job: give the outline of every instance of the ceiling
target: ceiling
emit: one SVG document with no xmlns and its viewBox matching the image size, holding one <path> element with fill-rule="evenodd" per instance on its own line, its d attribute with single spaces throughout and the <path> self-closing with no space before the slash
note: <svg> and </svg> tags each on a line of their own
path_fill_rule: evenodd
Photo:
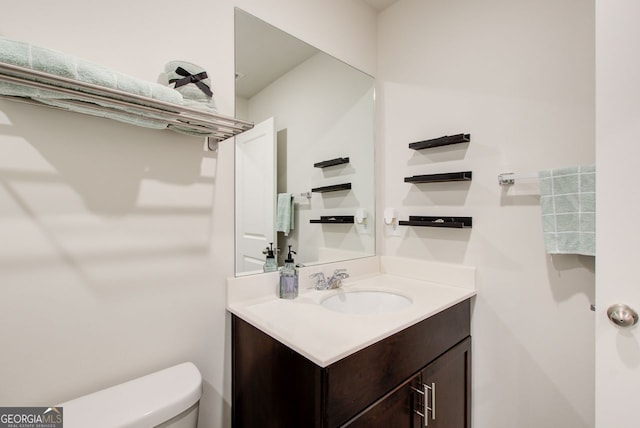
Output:
<svg viewBox="0 0 640 428">
<path fill-rule="evenodd" d="M 399 0 L 364 0 L 364 1 L 377 11 L 379 12 L 385 9 L 391 5 L 397 2 Z"/>
</svg>

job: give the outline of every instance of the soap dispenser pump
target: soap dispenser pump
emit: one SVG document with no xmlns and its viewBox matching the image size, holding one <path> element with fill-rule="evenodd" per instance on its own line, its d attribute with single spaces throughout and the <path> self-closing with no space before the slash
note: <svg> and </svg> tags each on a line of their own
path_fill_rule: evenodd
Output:
<svg viewBox="0 0 640 428">
<path fill-rule="evenodd" d="M 287 299 L 295 299 L 298 295 L 298 273 L 295 267 L 292 253 L 295 254 L 297 253 L 291 249 L 291 245 L 289 245 L 289 249 L 287 257 L 285 260 L 284 265 L 280 272 L 279 297 Z"/>
<path fill-rule="evenodd" d="M 264 265 L 263 266 L 263 271 L 266 272 L 273 272 L 277 270 L 277 264 L 274 253 L 273 244 L 274 243 L 270 243 L 270 247 L 267 247 L 264 251 L 263 249 L 263 253 L 267 254 Z"/>
</svg>

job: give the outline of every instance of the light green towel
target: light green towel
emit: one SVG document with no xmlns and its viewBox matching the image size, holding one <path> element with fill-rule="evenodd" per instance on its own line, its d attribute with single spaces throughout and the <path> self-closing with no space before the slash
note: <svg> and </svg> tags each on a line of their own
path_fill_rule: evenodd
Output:
<svg viewBox="0 0 640 428">
<path fill-rule="evenodd" d="M 595 256 L 595 165 L 564 168 L 539 172 L 540 186 L 540 201 L 542 213 L 542 223 L 546 249 L 548 254 L 578 254 Z"/>
<path fill-rule="evenodd" d="M 115 106 L 112 108 L 104 108 L 106 103 L 101 103 L 103 109 L 93 103 L 73 102 L 70 100 L 60 100 L 42 98 L 38 100 L 44 104 L 66 109 L 67 110 L 94 116 L 107 118 L 134 125 L 154 129 L 163 129 L 167 128 L 167 122 L 162 120 L 147 117 L 136 114 Z"/>
<path fill-rule="evenodd" d="M 64 53 L 11 39 L 0 37 L 0 62 L 19 66 L 96 85 L 158 100 L 177 105 L 184 105 L 183 96 L 177 91 L 164 85 L 147 81 L 123 74 Z M 120 107 L 106 100 L 93 103 L 84 101 L 78 105 L 66 102 L 63 100 L 76 100 L 74 96 L 53 91 L 36 89 L 0 81 L 0 94 L 5 95 L 31 98 L 42 102 L 82 113 L 109 118 L 123 122 L 156 129 L 167 129 L 167 123 L 162 120 L 162 116 L 153 113 L 136 111 L 126 107 Z M 77 89 L 73 84 L 59 84 L 60 87 Z M 107 108 L 99 112 L 91 106 L 99 105 Z M 113 95 L 112 99 L 125 98 Z M 140 105 L 146 105 L 141 100 Z M 86 90 L 89 94 L 94 91 Z"/>
<path fill-rule="evenodd" d="M 276 228 L 276 232 L 283 232 L 287 236 L 294 227 L 294 199 L 292 193 L 282 193 L 278 195 L 277 205 Z"/>
</svg>

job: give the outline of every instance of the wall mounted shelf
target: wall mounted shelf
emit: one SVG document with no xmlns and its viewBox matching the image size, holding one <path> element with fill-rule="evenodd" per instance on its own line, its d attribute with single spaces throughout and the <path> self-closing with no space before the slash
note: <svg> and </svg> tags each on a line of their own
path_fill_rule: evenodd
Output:
<svg viewBox="0 0 640 428">
<path fill-rule="evenodd" d="M 470 134 L 457 134 L 452 136 L 445 136 L 433 139 L 426 140 L 412 143 L 408 144 L 410 149 L 418 150 L 461 143 L 470 142 Z"/>
<path fill-rule="evenodd" d="M 410 216 L 408 221 L 403 220 L 399 221 L 399 225 L 404 226 L 438 227 L 455 228 L 468 228 L 472 227 L 472 217 L 459 217 L 415 216 Z"/>
<path fill-rule="evenodd" d="M 404 177 L 404 182 L 409 183 L 431 183 L 442 182 L 465 181 L 472 181 L 472 171 L 465 171 L 463 172 L 444 173 L 424 175 L 420 175 L 409 177 Z"/>
<path fill-rule="evenodd" d="M 321 216 L 320 219 L 311 219 L 309 223 L 335 224 L 354 224 L 354 216 Z"/>
<path fill-rule="evenodd" d="M 352 188 L 352 187 L 351 183 L 345 183 L 343 184 L 342 184 L 327 186 L 315 188 L 312 189 L 312 192 L 320 193 L 331 192 L 346 190 L 348 190 Z"/>
<path fill-rule="evenodd" d="M 0 62 L 0 82 L 44 91 L 48 94 L 55 93 L 57 98 L 49 96 L 50 98 L 63 101 L 69 108 L 45 104 L 35 99 L 20 96 L 0 95 L 5 99 L 56 109 L 69 110 L 75 106 L 78 110 L 71 110 L 86 114 L 102 116 L 110 114 L 128 118 L 133 121 L 149 118 L 167 123 L 166 129 L 208 138 L 212 142 L 219 142 L 252 128 L 253 123 L 184 105 L 180 105 L 78 80 L 39 71 L 11 64 Z"/>
<path fill-rule="evenodd" d="M 338 158 L 324 161 L 320 162 L 314 164 L 314 167 L 319 168 L 324 168 L 337 165 L 345 164 L 349 163 L 349 157 L 341 157 L 343 158 Z"/>
</svg>

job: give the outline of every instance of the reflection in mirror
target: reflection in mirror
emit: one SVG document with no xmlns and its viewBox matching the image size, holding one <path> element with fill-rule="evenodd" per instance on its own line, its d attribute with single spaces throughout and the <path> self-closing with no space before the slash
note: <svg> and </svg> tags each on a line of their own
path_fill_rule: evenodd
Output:
<svg viewBox="0 0 640 428">
<path fill-rule="evenodd" d="M 374 216 L 374 82 L 372 77 L 330 56 L 253 16 L 236 8 L 235 16 L 236 96 L 236 117 L 256 123 L 255 128 L 236 137 L 236 275 L 262 272 L 266 256 L 263 252 L 271 242 L 281 251 L 275 255 L 281 267 L 289 246 L 298 253 L 294 255 L 296 264 L 307 265 L 338 261 L 375 255 Z"/>
</svg>

